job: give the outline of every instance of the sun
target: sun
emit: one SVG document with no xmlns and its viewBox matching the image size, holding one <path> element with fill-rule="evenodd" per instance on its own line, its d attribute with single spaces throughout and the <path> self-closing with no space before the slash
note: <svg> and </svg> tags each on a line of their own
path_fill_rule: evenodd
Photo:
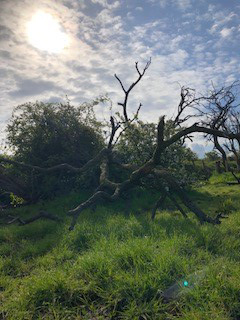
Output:
<svg viewBox="0 0 240 320">
<path fill-rule="evenodd" d="M 68 36 L 61 29 L 61 27 L 57 20 L 50 14 L 42 11 L 38 11 L 27 24 L 27 32 L 30 43 L 35 47 L 41 50 L 46 51 L 50 53 L 59 53 L 67 46 L 68 42 Z"/>
</svg>

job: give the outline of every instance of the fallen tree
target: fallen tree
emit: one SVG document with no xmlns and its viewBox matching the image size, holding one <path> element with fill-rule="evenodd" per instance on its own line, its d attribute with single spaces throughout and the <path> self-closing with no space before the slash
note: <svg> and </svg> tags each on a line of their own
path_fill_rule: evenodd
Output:
<svg viewBox="0 0 240 320">
<path fill-rule="evenodd" d="M 231 85 L 217 89 L 213 85 L 213 87 L 208 98 L 207 96 L 207 102 L 201 110 L 199 110 L 199 115 L 205 115 L 205 121 L 202 122 L 214 129 L 223 130 L 227 132 L 239 134 L 239 114 L 238 110 L 239 104 L 239 98 L 238 98 L 240 83 L 239 81 L 234 81 Z M 222 146 L 218 136 L 213 136 L 211 135 L 207 138 L 212 141 L 216 150 L 221 154 L 222 162 L 225 172 L 231 171 L 229 167 L 226 150 L 225 152 L 224 147 L 235 155 L 237 165 L 237 169 L 239 169 L 240 162 L 237 151 L 235 147 L 235 141 L 239 146 L 238 142 L 239 138 L 232 139 L 228 138 Z"/>
<path fill-rule="evenodd" d="M 46 219 L 59 222 L 62 221 L 60 218 L 45 211 L 40 211 L 39 213 L 27 219 L 20 218 L 22 217 L 8 215 L 5 219 L 6 221 L 3 223 L 8 225 L 12 224 L 17 223 L 22 226 L 33 222 L 40 219 Z"/>
<path fill-rule="evenodd" d="M 99 185 L 90 197 L 75 208 L 69 210 L 67 214 L 73 218 L 69 229 L 73 230 L 82 211 L 88 208 L 94 207 L 99 201 L 104 200 L 112 202 L 117 200 L 125 193 L 139 185 L 144 177 L 152 175 L 162 183 L 160 190 L 160 198 L 154 206 L 152 217 L 154 219 L 156 211 L 160 204 L 168 197 L 182 214 L 187 217 L 186 213 L 178 202 L 177 197 L 183 204 L 183 205 L 195 214 L 201 223 L 207 222 L 214 224 L 220 224 L 221 220 L 224 216 L 220 213 L 213 218 L 204 213 L 201 209 L 197 207 L 190 198 L 185 190 L 178 182 L 170 171 L 166 168 L 162 167 L 160 159 L 165 150 L 181 139 L 182 143 L 187 139 L 192 139 L 192 133 L 203 133 L 215 139 L 219 137 L 231 139 L 240 139 L 240 134 L 233 133 L 225 130 L 220 130 L 218 126 L 199 120 L 199 112 L 206 101 L 217 98 L 213 95 L 196 97 L 195 91 L 189 88 L 181 87 L 181 97 L 176 116 L 172 122 L 174 128 L 173 133 L 165 137 L 165 116 L 160 117 L 157 128 L 157 136 L 155 149 L 149 160 L 139 166 L 133 165 L 130 163 L 121 163 L 115 156 L 114 149 L 124 132 L 130 129 L 133 122 L 137 120 L 141 105 L 141 103 L 132 118 L 128 115 L 128 105 L 129 95 L 142 78 L 151 64 L 151 60 L 149 60 L 141 72 L 136 61 L 135 66 L 137 73 L 137 79 L 126 89 L 121 79 L 116 74 L 115 77 L 120 85 L 124 96 L 122 102 L 117 103 L 122 109 L 122 114 L 118 113 L 110 117 L 110 132 L 107 145 L 94 158 L 90 160 L 82 167 L 78 168 L 65 163 L 48 168 L 44 168 L 23 163 L 1 157 L 0 161 L 3 163 L 8 163 L 12 165 L 46 173 L 58 170 L 66 170 L 78 173 L 85 173 L 96 167 L 100 168 Z M 110 170 L 112 166 L 117 166 L 128 172 L 128 178 L 123 181 L 119 182 L 114 181 L 111 176 Z M 193 118 L 198 115 L 198 122 L 187 125 L 188 121 Z M 201 115 L 206 116 L 203 112 Z"/>
</svg>

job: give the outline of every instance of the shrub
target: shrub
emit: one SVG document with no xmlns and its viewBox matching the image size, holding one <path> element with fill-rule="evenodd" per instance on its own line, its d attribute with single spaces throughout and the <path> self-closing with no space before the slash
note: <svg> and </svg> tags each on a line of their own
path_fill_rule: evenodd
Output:
<svg viewBox="0 0 240 320">
<path fill-rule="evenodd" d="M 78 107 L 74 107 L 67 102 L 66 104 L 59 104 L 38 102 L 32 103 L 26 103 L 15 108 L 10 121 L 7 127 L 7 143 L 13 153 L 13 158 L 31 165 L 35 165 L 43 167 L 47 167 L 63 163 L 67 163 L 76 167 L 80 167 L 96 155 L 103 146 L 104 142 L 101 132 L 101 124 L 96 120 L 93 108 L 93 106 L 106 100 L 102 96 L 88 104 L 83 104 Z M 85 186 L 83 181 L 79 180 L 78 176 L 70 173 L 62 172 L 56 172 L 46 175 L 33 172 L 30 174 L 29 170 L 19 172 L 18 169 L 14 169 L 16 174 L 22 178 L 29 187 L 29 192 L 34 194 L 35 198 L 44 198 L 67 191 L 77 185 Z M 95 182 L 94 178 L 87 181 L 88 186 Z"/>
</svg>

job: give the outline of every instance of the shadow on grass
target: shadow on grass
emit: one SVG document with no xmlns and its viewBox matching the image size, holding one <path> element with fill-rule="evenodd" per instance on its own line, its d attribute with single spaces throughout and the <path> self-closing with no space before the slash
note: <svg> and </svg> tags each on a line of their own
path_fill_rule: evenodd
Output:
<svg viewBox="0 0 240 320">
<path fill-rule="evenodd" d="M 208 226 L 207 231 L 209 234 L 208 241 L 202 227 L 193 214 L 189 214 L 189 219 L 184 219 L 171 203 L 167 202 L 164 207 L 168 210 L 161 210 L 157 212 L 156 220 L 153 223 L 150 218 L 151 209 L 159 194 L 151 191 L 133 192 L 127 202 L 127 211 L 125 200 L 121 200 L 113 204 L 105 203 L 100 204 L 95 211 L 86 210 L 80 215 L 75 231 L 71 232 L 67 231 L 70 219 L 65 216 L 66 212 L 69 207 L 78 203 L 87 198 L 87 194 L 78 196 L 77 192 L 65 198 L 59 199 L 46 203 L 24 208 L 24 213 L 19 207 L 16 214 L 29 216 L 33 210 L 36 211 L 43 206 L 45 210 L 57 215 L 64 217 L 64 222 L 60 224 L 52 221 L 38 221 L 32 224 L 24 226 L 20 226 L 14 225 L 6 227 L 1 227 L 0 240 L 0 252 L 2 256 L 10 257 L 13 253 L 22 259 L 29 259 L 46 254 L 59 244 L 63 243 L 76 253 L 82 254 L 92 248 L 97 241 L 102 237 L 108 238 L 115 237 L 117 241 L 124 241 L 130 238 L 135 238 L 165 236 L 170 238 L 176 234 L 180 234 L 195 238 L 200 247 L 207 248 L 213 253 L 218 252 L 217 246 L 219 243 L 221 236 L 218 226 Z M 188 192 L 189 195 L 194 202 L 209 215 L 214 216 L 220 207 L 222 202 L 230 197 L 224 194 L 224 188 L 217 194 L 210 193 L 206 188 L 200 191 L 192 190 Z M 236 189 L 231 198 L 234 205 L 238 202 L 239 194 Z"/>
</svg>

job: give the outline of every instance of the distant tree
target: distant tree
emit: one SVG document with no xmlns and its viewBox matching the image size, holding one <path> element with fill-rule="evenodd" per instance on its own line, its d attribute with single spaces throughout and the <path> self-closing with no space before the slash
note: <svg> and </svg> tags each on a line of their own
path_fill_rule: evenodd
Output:
<svg viewBox="0 0 240 320">
<path fill-rule="evenodd" d="M 122 134 L 116 147 L 117 154 L 123 163 L 131 163 L 137 165 L 141 165 L 150 159 L 157 145 L 157 124 L 153 123 L 145 123 L 140 120 L 129 126 L 128 130 Z M 175 176 L 183 182 L 189 182 L 194 175 L 193 169 L 189 175 L 184 165 L 197 159 L 197 155 L 190 149 L 186 147 L 182 138 L 173 144 L 160 155 L 159 164 L 166 168 L 171 169 Z M 170 119 L 165 122 L 166 129 L 164 133 L 166 139 L 178 131 L 174 128 L 173 123 Z"/>
<path fill-rule="evenodd" d="M 216 161 L 221 159 L 218 152 L 216 150 L 212 150 L 212 151 L 205 153 L 205 159 L 208 161 Z"/>
<path fill-rule="evenodd" d="M 224 146 L 228 152 L 233 155 L 236 162 L 237 170 L 239 173 L 240 171 L 240 139 L 238 138 L 236 139 L 228 139 L 224 144 Z M 227 120 L 224 125 L 225 129 L 229 132 L 234 132 L 235 134 L 239 134 L 240 132 L 240 112 L 237 110 L 231 110 L 231 112 L 228 118 L 228 122 Z"/>
<path fill-rule="evenodd" d="M 232 126 L 233 125 L 229 125 L 229 120 L 232 116 L 236 109 L 239 105 L 238 93 L 240 86 L 240 81 L 236 81 L 228 86 L 217 89 L 213 86 L 213 87 L 210 91 L 210 95 L 205 99 L 206 103 L 202 107 L 200 113 L 201 116 L 205 116 L 205 121 L 203 121 L 203 124 L 208 126 L 213 129 L 227 131 L 233 133 Z M 227 155 L 226 151 L 219 140 L 219 137 L 217 136 L 208 135 L 208 137 L 214 144 L 215 149 L 221 154 L 223 166 L 225 171 L 229 171 L 229 168 L 227 159 Z"/>
</svg>

